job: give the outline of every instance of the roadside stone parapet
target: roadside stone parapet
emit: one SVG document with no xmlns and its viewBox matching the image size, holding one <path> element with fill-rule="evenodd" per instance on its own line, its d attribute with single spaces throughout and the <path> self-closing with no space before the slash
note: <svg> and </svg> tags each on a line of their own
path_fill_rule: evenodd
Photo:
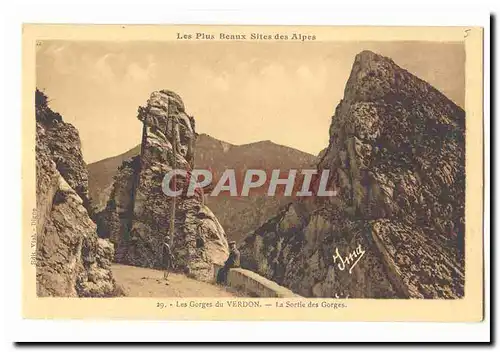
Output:
<svg viewBox="0 0 500 352">
<path fill-rule="evenodd" d="M 295 298 L 301 297 L 290 290 L 252 271 L 241 268 L 233 268 L 228 272 L 226 285 L 239 291 L 256 297 Z M 218 271 L 222 266 L 214 263 L 214 271 L 215 275 L 214 280 L 216 280 Z"/>
</svg>

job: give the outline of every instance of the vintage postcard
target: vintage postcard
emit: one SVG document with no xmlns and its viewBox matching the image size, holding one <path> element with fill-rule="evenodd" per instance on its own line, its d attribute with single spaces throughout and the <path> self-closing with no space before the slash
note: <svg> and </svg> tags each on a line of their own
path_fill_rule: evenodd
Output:
<svg viewBox="0 0 500 352">
<path fill-rule="evenodd" d="M 428 321 L 481 321 L 483 317 L 483 167 L 482 136 L 483 31 L 474 27 L 415 27 L 120 25 L 25 25 L 23 31 L 23 314 L 25 318 L 66 319 L 103 318 L 189 320 Z"/>
</svg>

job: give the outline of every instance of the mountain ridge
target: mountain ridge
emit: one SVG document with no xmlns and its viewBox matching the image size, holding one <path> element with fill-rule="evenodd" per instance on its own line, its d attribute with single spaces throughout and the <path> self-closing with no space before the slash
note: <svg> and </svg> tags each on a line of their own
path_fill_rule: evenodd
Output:
<svg viewBox="0 0 500 352">
<path fill-rule="evenodd" d="M 140 154 L 140 143 L 123 153 L 96 161 L 87 165 L 89 176 L 89 193 L 94 205 L 98 211 L 103 209 L 109 195 L 109 187 L 112 181 L 112 178 L 123 161 Z M 216 146 L 220 146 L 224 153 L 237 152 L 253 152 L 247 148 L 267 147 L 289 151 L 305 158 L 317 158 L 313 154 L 291 147 L 273 142 L 269 140 L 258 141 L 237 145 L 218 139 L 206 133 L 199 133 L 197 140 L 197 152 L 203 152 L 203 150 L 212 145 Z M 195 167 L 203 167 L 207 166 L 204 159 L 196 159 L 197 155 L 195 153 Z"/>
<path fill-rule="evenodd" d="M 105 158 L 91 163 L 87 165 L 89 173 L 89 193 L 92 200 L 98 211 L 104 208 L 110 190 L 107 189 L 113 176 L 116 172 L 123 161 L 139 154 L 140 152 L 140 143 L 123 153 Z M 296 148 L 276 143 L 271 140 L 256 141 L 239 145 L 220 140 L 206 133 L 199 133 L 197 141 L 198 148 L 203 148 L 212 143 L 215 145 L 220 145 L 222 150 L 226 153 L 237 150 L 238 151 L 248 148 L 263 147 L 280 148 L 312 157 L 316 157 L 314 155 Z M 195 168 L 203 161 L 195 160 Z"/>
<path fill-rule="evenodd" d="M 200 168 L 207 168 L 213 171 L 214 178 L 219 177 L 225 169 L 235 169 L 240 176 L 248 169 L 257 168 L 266 170 L 275 169 L 299 169 L 309 167 L 314 168 L 318 157 L 296 149 L 266 141 L 260 141 L 243 145 L 234 145 L 217 139 L 207 134 L 202 133 L 197 136 L 194 160 L 194 166 Z M 239 241 L 251 231 L 260 226 L 263 221 L 274 214 L 279 208 L 291 200 L 287 197 L 280 197 L 273 199 L 259 195 L 246 197 L 207 197 L 206 201 L 232 240 Z M 98 211 L 105 207 L 112 189 L 113 177 L 123 161 L 140 153 L 140 145 L 120 155 L 97 162 L 89 165 L 89 193 Z"/>
</svg>

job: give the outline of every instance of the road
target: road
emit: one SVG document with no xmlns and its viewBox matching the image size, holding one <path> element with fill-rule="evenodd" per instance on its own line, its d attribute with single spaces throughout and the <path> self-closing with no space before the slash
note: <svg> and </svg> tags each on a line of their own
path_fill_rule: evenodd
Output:
<svg viewBox="0 0 500 352">
<path fill-rule="evenodd" d="M 232 292 L 227 288 L 196 280 L 189 278 L 184 275 L 170 273 L 167 284 L 163 278 L 163 272 L 159 270 L 116 264 L 112 264 L 112 271 L 117 283 L 128 297 L 180 297 L 184 298 L 193 297 L 234 297 L 239 296 L 236 292 Z"/>
</svg>

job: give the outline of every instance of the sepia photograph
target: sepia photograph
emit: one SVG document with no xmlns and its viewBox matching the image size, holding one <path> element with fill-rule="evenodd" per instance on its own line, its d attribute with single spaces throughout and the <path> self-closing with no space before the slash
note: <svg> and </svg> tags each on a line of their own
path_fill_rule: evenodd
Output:
<svg viewBox="0 0 500 352">
<path fill-rule="evenodd" d="M 481 186 L 482 167 L 471 169 L 470 158 L 481 164 L 482 153 L 478 145 L 468 146 L 470 135 L 475 142 L 482 117 L 471 103 L 471 78 L 479 70 L 467 40 L 480 47 L 481 29 L 429 28 L 427 37 L 409 38 L 391 39 L 388 29 L 357 31 L 341 27 L 286 27 L 162 26 L 147 39 L 127 38 L 124 33 L 136 33 L 141 27 L 116 26 L 107 32 L 98 26 L 61 26 L 69 35 L 57 36 L 58 26 L 31 25 L 30 38 L 33 74 L 25 89 L 29 114 L 24 114 L 24 141 L 32 146 L 22 164 L 33 175 L 24 191 L 29 217 L 25 274 L 30 309 L 56 315 L 54 308 L 42 307 L 57 298 L 80 311 L 73 316 L 141 317 L 149 313 L 138 307 L 130 314 L 117 308 L 131 299 L 146 299 L 148 309 L 180 315 L 233 320 L 236 311 L 248 312 L 250 320 L 267 313 L 266 318 L 317 320 L 384 319 L 380 308 L 364 315 L 362 305 L 394 305 L 385 318 L 455 320 L 481 320 L 482 265 L 481 214 L 466 211 L 481 195 L 469 196 Z M 115 307 L 103 312 L 92 305 Z"/>
<path fill-rule="evenodd" d="M 295 294 L 306 297 L 454 299 L 464 295 L 465 113 L 463 109 L 465 90 L 465 52 L 463 43 L 394 42 L 322 43 L 309 42 L 275 43 L 131 43 L 42 41 L 37 46 L 37 89 L 35 93 L 37 132 L 37 294 L 43 296 L 207 296 L 254 295 L 260 297 Z M 168 196 L 161 185 L 172 170 L 183 170 L 169 180 L 168 186 L 186 190 L 179 195 Z M 321 196 L 311 190 L 322 178 L 331 194 Z M 195 190 L 191 195 L 186 187 L 192 180 Z M 276 188 L 275 194 L 268 194 L 270 185 Z"/>
</svg>

